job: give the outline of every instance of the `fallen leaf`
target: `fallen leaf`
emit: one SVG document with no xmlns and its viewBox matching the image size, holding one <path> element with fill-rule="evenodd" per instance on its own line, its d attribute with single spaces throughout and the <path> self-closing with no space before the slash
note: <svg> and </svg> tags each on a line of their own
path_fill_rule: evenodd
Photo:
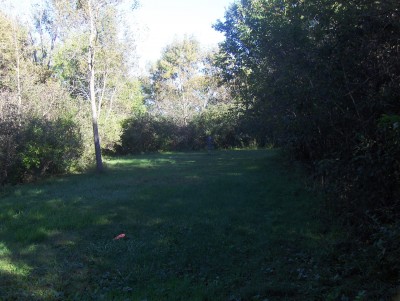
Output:
<svg viewBox="0 0 400 301">
<path fill-rule="evenodd" d="M 123 233 L 121 234 L 120 234 L 115 237 L 114 236 L 114 240 L 118 240 L 126 237 L 127 236 Z"/>
</svg>

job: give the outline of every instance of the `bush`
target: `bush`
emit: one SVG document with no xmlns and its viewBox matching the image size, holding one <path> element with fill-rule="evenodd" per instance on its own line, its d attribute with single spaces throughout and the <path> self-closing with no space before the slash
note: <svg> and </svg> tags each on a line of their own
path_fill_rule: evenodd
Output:
<svg viewBox="0 0 400 301">
<path fill-rule="evenodd" d="M 16 150 L 18 145 L 18 141 L 16 137 L 19 131 L 19 125 L 16 118 L 12 117 L 17 115 L 17 108 L 12 106 L 8 106 L 8 108 L 3 107 L 4 114 L 0 120 L 0 184 L 4 184 L 10 180 L 9 174 L 12 170 L 13 164 L 16 160 Z"/>
<path fill-rule="evenodd" d="M 173 122 L 165 118 L 156 118 L 148 114 L 137 115 L 124 121 L 122 125 L 121 146 L 118 151 L 125 154 L 130 153 L 153 152 L 161 150 L 170 150 L 177 142 L 175 138 L 179 129 Z"/>
<path fill-rule="evenodd" d="M 196 117 L 189 125 L 192 128 L 193 136 L 192 140 L 195 148 L 198 149 L 204 148 L 208 136 L 212 137 L 215 148 L 224 149 L 245 146 L 243 135 L 240 130 L 239 120 L 235 116 L 227 107 L 215 107 L 206 111 L 202 114 Z"/>
<path fill-rule="evenodd" d="M 211 136 L 214 148 L 224 149 L 238 147 L 247 147 L 262 146 L 257 137 L 251 129 L 247 131 L 245 126 L 239 120 L 238 114 L 226 107 L 214 107 L 197 116 L 185 126 L 178 125 L 171 119 L 165 117 L 155 116 L 148 114 L 144 114 L 132 117 L 124 121 L 122 127 L 121 146 L 118 151 L 122 154 L 147 152 L 164 151 L 199 150 L 207 148 L 207 137 Z"/>
<path fill-rule="evenodd" d="M 35 118 L 29 118 L 29 119 L 18 121 L 3 120 L 0 124 L 0 139 L 2 143 L 0 146 L 0 159 L 2 163 L 1 174 L 1 184 L 10 183 L 14 183 L 29 181 L 45 175 L 62 173 L 68 171 L 75 163 L 82 153 L 82 142 L 79 130 L 75 123 L 71 119 L 65 118 L 59 118 L 52 121 Z"/>
</svg>

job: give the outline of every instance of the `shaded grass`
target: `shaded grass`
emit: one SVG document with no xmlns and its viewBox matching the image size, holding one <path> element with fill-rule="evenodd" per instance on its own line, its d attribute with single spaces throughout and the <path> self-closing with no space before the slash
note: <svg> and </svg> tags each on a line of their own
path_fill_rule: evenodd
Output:
<svg viewBox="0 0 400 301">
<path fill-rule="evenodd" d="M 74 175 L 37 184 L 17 187 L 1 198 L 0 206 L 0 299 L 10 300 L 250 300 L 335 300 L 335 280 L 327 276 L 330 268 L 323 260 L 331 251 L 332 234 L 322 234 L 318 222 L 319 200 L 308 190 L 302 174 L 282 167 L 277 151 L 230 151 L 207 153 L 175 153 L 109 159 L 105 174 Z M 127 239 L 112 240 L 119 233 L 126 233 Z"/>
</svg>

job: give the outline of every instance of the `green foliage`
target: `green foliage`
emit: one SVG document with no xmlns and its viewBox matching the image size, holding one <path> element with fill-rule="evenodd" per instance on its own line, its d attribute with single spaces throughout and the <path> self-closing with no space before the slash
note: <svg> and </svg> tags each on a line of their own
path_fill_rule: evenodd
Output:
<svg viewBox="0 0 400 301">
<path fill-rule="evenodd" d="M 85 55 L 87 50 L 86 40 L 89 38 L 84 34 L 71 37 L 58 47 L 55 53 L 53 65 L 52 67 L 55 74 L 61 81 L 70 87 L 72 96 L 76 96 L 80 95 L 84 97 L 86 96 L 82 87 L 88 86 L 88 81 L 86 77 L 87 70 L 87 59 Z"/>
<path fill-rule="evenodd" d="M 250 132 L 246 132 L 241 123 L 240 117 L 234 109 L 233 107 L 229 106 L 220 105 L 218 106 L 212 106 L 202 114 L 196 117 L 190 124 L 190 127 L 194 130 L 195 136 L 201 139 L 196 143 L 203 145 L 209 135 L 212 138 L 214 146 L 219 149 L 240 148 L 250 147 L 253 142 L 254 138 L 252 137 Z"/>
<path fill-rule="evenodd" d="M 60 118 L 53 121 L 34 118 L 22 121 L 20 125 L 7 123 L 3 122 L 0 127 L 1 129 L 0 136 L 5 144 L 2 144 L 1 151 L 1 158 L 3 162 L 9 160 L 6 164 L 2 166 L 2 184 L 7 183 L 17 183 L 23 181 L 29 181 L 37 177 L 52 174 L 59 174 L 70 170 L 79 158 L 82 152 L 81 141 L 79 130 L 75 123 L 71 119 Z"/>
<path fill-rule="evenodd" d="M 190 121 L 196 116 L 205 110 L 211 103 L 223 100 L 223 96 L 219 94 L 219 88 L 215 80 L 216 76 L 215 68 L 211 66 L 213 54 L 212 52 L 205 53 L 200 47 L 199 43 L 194 38 L 186 37 L 181 41 L 175 41 L 169 45 L 167 45 L 163 51 L 162 56 L 151 69 L 148 86 L 148 102 L 151 112 L 156 115 L 160 115 L 171 119 L 180 126 L 187 126 Z"/>
<path fill-rule="evenodd" d="M 398 115 L 388 115 L 384 114 L 379 120 L 378 125 L 381 129 L 387 131 L 391 131 L 394 133 L 399 131 L 400 125 L 400 116 Z"/>
<path fill-rule="evenodd" d="M 207 139 L 211 136 L 213 147 L 217 149 L 242 148 L 265 146 L 265 141 L 258 140 L 251 129 L 246 128 L 246 124 L 241 124 L 240 117 L 232 107 L 224 105 L 213 106 L 194 117 L 186 126 L 178 124 L 173 119 L 149 114 L 136 115 L 123 121 L 122 129 L 121 146 L 118 151 L 125 154 L 146 152 L 165 151 L 200 150 L 205 149 L 207 145 Z"/>
<path fill-rule="evenodd" d="M 41 173 L 58 173 L 66 171 L 73 161 L 79 157 L 81 151 L 80 146 L 81 142 L 79 132 L 75 124 L 72 120 L 64 119 L 59 119 L 50 122 L 37 119 L 33 119 L 26 124 L 24 124 L 24 128 L 19 136 L 19 140 L 26 141 L 18 151 L 21 158 L 23 168 L 27 170 L 35 170 Z"/>
<path fill-rule="evenodd" d="M 361 248 L 374 255 L 373 247 L 380 239 L 387 240 L 374 226 L 369 216 L 373 215 L 380 226 L 398 229 L 394 221 L 398 219 L 400 202 L 399 125 L 398 117 L 400 110 L 398 99 L 400 92 L 400 63 L 398 56 L 400 25 L 398 12 L 400 8 L 398 1 L 345 1 L 323 0 L 303 1 L 257 0 L 234 2 L 227 11 L 224 20 L 217 23 L 215 28 L 225 34 L 226 39 L 221 45 L 218 62 L 223 72 L 224 81 L 229 84 L 241 107 L 243 118 L 247 124 L 257 124 L 264 136 L 289 150 L 292 158 L 301 160 L 309 165 L 331 196 L 330 205 L 352 230 L 353 237 L 358 243 L 354 251 Z M 379 282 L 397 282 L 389 274 L 398 274 L 400 270 L 398 264 L 392 264 L 396 270 L 389 273 L 385 266 L 379 275 L 371 271 L 362 276 L 372 284 Z M 397 250 L 389 248 L 387 258 L 396 258 Z M 351 262 L 355 257 L 349 256 L 346 261 Z"/>
<path fill-rule="evenodd" d="M 90 167 L 94 159 L 92 124 L 90 115 L 88 65 L 88 42 L 89 36 L 85 14 L 88 8 L 86 2 L 77 12 L 71 1 L 55 0 L 36 6 L 33 19 L 34 26 L 29 31 L 10 16 L 0 13 L 0 39 L 2 51 L 0 55 L 0 132 L 2 145 L 0 153 L 1 167 L 0 182 L 16 182 L 48 173 L 56 173 L 70 169 L 71 164 L 68 152 L 75 147 L 79 158 L 73 157 L 74 165 L 81 170 Z M 128 35 L 120 36 L 117 32 L 120 20 L 115 7 L 120 1 L 96 1 L 97 8 L 102 8 L 96 19 L 96 25 L 99 29 L 95 47 L 96 55 L 95 89 L 96 103 L 96 111 L 100 128 L 100 137 L 105 151 L 114 151 L 119 142 L 121 133 L 121 121 L 134 112 L 145 112 L 140 84 L 136 79 L 128 75 L 129 63 L 132 49 Z M 78 147 L 76 138 L 62 139 L 62 131 L 69 128 L 59 120 L 70 120 L 80 141 Z M 11 165 L 16 167 L 15 172 L 11 171 Z M 66 159 L 65 164 L 60 161 Z"/>
<path fill-rule="evenodd" d="M 101 131 L 101 135 L 102 147 L 106 152 L 113 153 L 121 146 L 121 138 L 124 121 L 127 117 L 132 115 L 136 116 L 145 114 L 147 109 L 144 104 L 144 98 L 141 89 L 141 84 L 139 80 L 121 80 L 118 87 L 115 91 L 115 95 L 112 96 L 114 99 L 102 108 L 102 113 L 99 118 L 99 127 Z"/>
<path fill-rule="evenodd" d="M 12 169 L 13 163 L 17 160 L 16 155 L 16 148 L 18 144 L 16 137 L 16 132 L 18 134 L 19 126 L 15 119 L 12 118 L 13 113 L 8 116 L 4 116 L 0 121 L 0 184 L 4 184 L 5 182 L 9 181 L 9 173 Z M 8 113 L 13 110 L 15 114 L 17 110 L 16 106 L 11 106 L 7 111 Z"/>
<path fill-rule="evenodd" d="M 181 77 L 185 77 L 181 80 L 186 80 L 193 76 L 198 67 L 200 56 L 200 47 L 199 42 L 192 38 L 186 37 L 181 41 L 176 41 L 171 44 L 166 46 L 163 52 L 162 58 L 157 62 L 157 76 L 166 79 L 172 78 L 173 79 Z"/>
<path fill-rule="evenodd" d="M 29 54 L 28 35 L 25 28 L 14 19 L 8 16 L 1 11 L 0 12 L 0 87 L 0 91 L 9 91 L 17 88 L 17 72 L 19 72 L 20 79 L 25 77 L 29 65 Z"/>
<path fill-rule="evenodd" d="M 160 117 L 155 117 L 149 114 L 139 114 L 124 121 L 122 125 L 123 131 L 121 137 L 121 147 L 118 151 L 125 154 L 147 152 L 152 152 L 176 149 L 180 143 L 182 143 L 181 129 L 171 119 Z"/>
<path fill-rule="evenodd" d="M 119 104 L 122 108 L 118 108 L 116 111 L 120 113 L 121 115 L 126 114 L 134 113 L 135 114 L 143 114 L 146 112 L 146 108 L 144 104 L 144 96 L 142 92 L 142 85 L 140 81 L 136 79 L 132 80 L 127 80 L 122 86 L 117 97 Z"/>
</svg>

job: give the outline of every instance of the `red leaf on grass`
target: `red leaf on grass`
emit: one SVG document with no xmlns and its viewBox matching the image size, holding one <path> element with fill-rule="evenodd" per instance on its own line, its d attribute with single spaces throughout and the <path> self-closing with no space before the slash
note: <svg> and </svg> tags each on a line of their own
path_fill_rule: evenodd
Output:
<svg viewBox="0 0 400 301">
<path fill-rule="evenodd" d="M 118 240 L 124 238 L 125 238 L 126 235 L 123 233 L 121 234 L 120 234 L 115 237 L 114 236 L 114 240 Z"/>
</svg>

